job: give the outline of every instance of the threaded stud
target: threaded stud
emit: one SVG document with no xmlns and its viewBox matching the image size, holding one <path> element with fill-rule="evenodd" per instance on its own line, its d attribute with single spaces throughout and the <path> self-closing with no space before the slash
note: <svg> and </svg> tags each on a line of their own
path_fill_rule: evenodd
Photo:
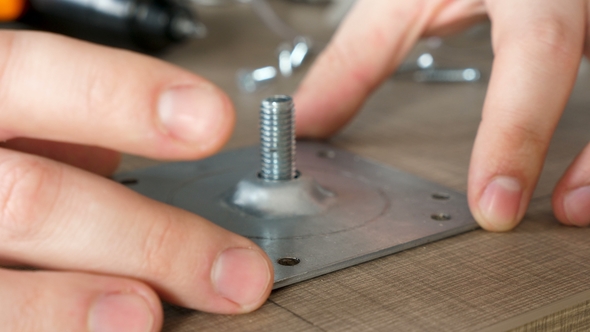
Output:
<svg viewBox="0 0 590 332">
<path fill-rule="evenodd" d="M 260 178 L 267 181 L 285 181 L 294 179 L 297 173 L 295 163 L 295 130 L 294 107 L 293 101 L 291 97 L 286 95 L 275 95 L 262 101 L 260 111 L 260 132 L 261 154 L 261 167 Z"/>
</svg>

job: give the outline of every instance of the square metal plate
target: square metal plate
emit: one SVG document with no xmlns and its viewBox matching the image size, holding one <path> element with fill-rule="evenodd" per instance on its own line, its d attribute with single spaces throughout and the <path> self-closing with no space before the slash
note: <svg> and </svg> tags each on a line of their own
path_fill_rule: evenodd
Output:
<svg viewBox="0 0 590 332">
<path fill-rule="evenodd" d="M 313 177 L 320 185 L 336 195 L 336 203 L 317 215 L 276 218 L 260 218 L 228 205 L 227 198 L 240 180 L 257 174 L 260 167 L 260 154 L 258 146 L 230 151 L 200 161 L 171 163 L 140 170 L 118 174 L 115 178 L 141 194 L 195 213 L 229 230 L 249 238 L 262 248 L 274 262 L 275 274 L 274 289 L 294 283 L 477 228 L 476 224 L 469 211 L 465 195 L 398 170 L 388 167 L 326 144 L 314 142 L 297 142 L 297 166 L 301 174 Z"/>
</svg>

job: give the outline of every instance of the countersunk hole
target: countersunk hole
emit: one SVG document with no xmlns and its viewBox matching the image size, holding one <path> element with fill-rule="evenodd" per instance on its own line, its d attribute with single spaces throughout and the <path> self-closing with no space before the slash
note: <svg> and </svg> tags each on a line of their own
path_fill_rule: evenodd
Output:
<svg viewBox="0 0 590 332">
<path fill-rule="evenodd" d="M 450 220 L 451 218 L 451 216 L 449 214 L 445 213 L 435 213 L 431 215 L 431 217 L 433 220 L 442 221 Z"/>
<path fill-rule="evenodd" d="M 123 179 L 119 181 L 121 184 L 126 185 L 134 185 L 139 183 L 139 180 L 134 178 L 126 178 L 128 179 Z"/>
<path fill-rule="evenodd" d="M 284 257 L 277 260 L 277 263 L 284 266 L 294 266 L 300 263 L 300 259 L 295 257 Z"/>
<path fill-rule="evenodd" d="M 336 154 L 334 151 L 330 150 L 322 150 L 318 152 L 317 155 L 322 158 L 334 159 L 336 155 Z"/>
<path fill-rule="evenodd" d="M 450 195 L 448 193 L 440 192 L 435 192 L 437 193 L 433 193 L 431 197 L 434 199 L 439 200 L 446 200 L 450 199 Z"/>
</svg>

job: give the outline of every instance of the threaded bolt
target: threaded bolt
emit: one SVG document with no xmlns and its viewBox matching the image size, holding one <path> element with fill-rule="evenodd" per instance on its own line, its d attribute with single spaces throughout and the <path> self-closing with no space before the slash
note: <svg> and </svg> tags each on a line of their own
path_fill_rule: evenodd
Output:
<svg viewBox="0 0 590 332">
<path fill-rule="evenodd" d="M 260 130 L 261 152 L 261 167 L 260 178 L 267 181 L 283 181 L 295 179 L 297 173 L 295 163 L 295 131 L 294 106 L 292 98 L 286 95 L 275 95 L 262 101 L 260 112 Z"/>
</svg>

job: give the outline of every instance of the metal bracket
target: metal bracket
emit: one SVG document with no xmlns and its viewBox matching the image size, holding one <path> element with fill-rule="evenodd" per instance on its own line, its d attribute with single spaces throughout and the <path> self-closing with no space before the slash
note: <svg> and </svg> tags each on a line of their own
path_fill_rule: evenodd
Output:
<svg viewBox="0 0 590 332">
<path fill-rule="evenodd" d="M 478 227 L 469 211 L 465 195 L 406 173 L 323 143 L 311 142 L 297 142 L 297 166 L 302 176 L 290 182 L 297 183 L 289 193 L 270 195 L 274 203 L 268 205 L 271 210 L 251 209 L 248 200 L 256 199 L 257 176 L 260 166 L 260 151 L 258 146 L 226 152 L 200 161 L 172 163 L 117 175 L 115 179 L 144 195 L 195 213 L 229 230 L 249 238 L 262 248 L 274 262 L 275 276 L 275 289 L 337 270 L 474 229 Z M 284 206 L 273 212 L 272 206 Z"/>
</svg>

